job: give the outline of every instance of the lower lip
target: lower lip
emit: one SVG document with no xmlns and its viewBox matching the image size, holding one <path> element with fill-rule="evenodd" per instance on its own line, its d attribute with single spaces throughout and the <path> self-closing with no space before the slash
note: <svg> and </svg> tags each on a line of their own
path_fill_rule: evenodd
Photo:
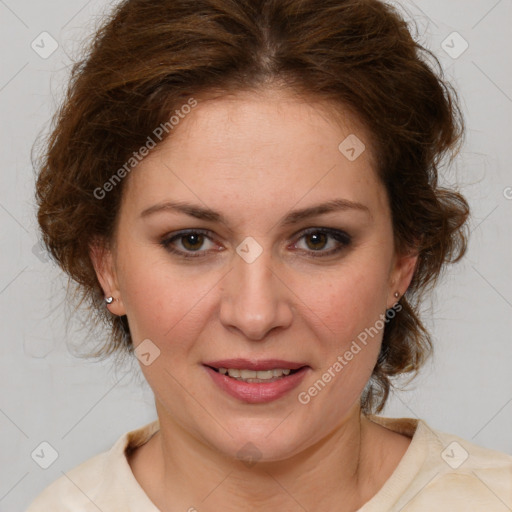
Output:
<svg viewBox="0 0 512 512">
<path fill-rule="evenodd" d="M 240 381 L 218 372 L 207 366 L 203 365 L 215 383 L 228 394 L 238 399 L 247 403 L 264 403 L 276 400 L 284 396 L 301 383 L 309 369 L 308 367 L 304 367 L 294 373 L 272 382 L 264 383 L 252 383 Z"/>
</svg>

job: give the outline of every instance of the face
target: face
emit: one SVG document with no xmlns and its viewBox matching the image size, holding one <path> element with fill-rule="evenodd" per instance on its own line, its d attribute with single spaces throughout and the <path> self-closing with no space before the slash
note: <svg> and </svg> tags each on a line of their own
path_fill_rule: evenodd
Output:
<svg viewBox="0 0 512 512">
<path fill-rule="evenodd" d="M 344 112 L 336 122 L 320 104 L 303 102 L 282 92 L 270 91 L 199 102 L 174 128 L 172 136 L 140 162 L 128 177 L 119 214 L 114 250 L 91 252 L 104 292 L 118 298 L 109 308 L 113 314 L 127 315 L 135 347 L 139 347 L 142 370 L 154 393 L 160 418 L 227 456 L 235 456 L 248 441 L 257 447 L 263 460 L 284 460 L 315 444 L 357 413 L 359 398 L 371 375 L 379 353 L 386 309 L 395 305 L 394 291 L 404 292 L 411 279 L 417 257 L 395 254 L 391 218 L 385 189 L 375 173 L 367 135 L 355 118 Z M 264 382 L 244 382 L 236 379 L 236 371 L 226 375 L 208 366 L 267 370 L 255 376 Z M 359 145 L 354 152 L 339 144 L 352 134 L 368 145 L 358 157 Z M 288 375 L 268 373 L 269 369 L 293 370 Z M 330 203 L 329 208 L 306 211 Z"/>
</svg>

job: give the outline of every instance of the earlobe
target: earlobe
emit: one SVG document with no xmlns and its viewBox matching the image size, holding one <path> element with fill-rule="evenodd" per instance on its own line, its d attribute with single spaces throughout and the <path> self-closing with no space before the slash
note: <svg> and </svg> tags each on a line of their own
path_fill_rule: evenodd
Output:
<svg viewBox="0 0 512 512">
<path fill-rule="evenodd" d="M 397 258 L 395 267 L 390 285 L 395 301 L 400 297 L 404 295 L 410 284 L 414 276 L 414 275 L 418 261 L 419 254 L 416 252 L 412 252 L 402 255 Z"/>
<path fill-rule="evenodd" d="M 105 296 L 105 304 L 111 313 L 121 316 L 126 314 L 125 310 L 118 287 L 117 279 L 114 266 L 112 252 L 100 241 L 95 241 L 90 244 L 89 249 L 89 254 L 98 280 Z"/>
</svg>

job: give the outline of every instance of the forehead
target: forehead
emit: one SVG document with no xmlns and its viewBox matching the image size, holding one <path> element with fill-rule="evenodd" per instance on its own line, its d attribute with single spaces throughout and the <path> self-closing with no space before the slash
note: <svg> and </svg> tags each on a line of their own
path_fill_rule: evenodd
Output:
<svg viewBox="0 0 512 512">
<path fill-rule="evenodd" d="M 159 146 L 159 150 L 168 149 L 179 144 L 182 154 L 200 145 L 210 151 L 203 154 L 196 154 L 194 158 L 215 158 L 227 156 L 232 160 L 235 156 L 232 151 L 238 148 L 242 151 L 239 158 L 243 159 L 249 156 L 266 158 L 273 148 L 280 161 L 285 157 L 299 159 L 302 154 L 313 151 L 317 154 L 323 151 L 330 153 L 338 149 L 339 143 L 350 134 L 367 143 L 366 158 L 372 157 L 368 133 L 356 114 L 347 107 L 336 106 L 331 102 L 301 97 L 287 90 L 273 88 L 256 91 L 246 91 L 215 98 L 199 98 L 197 106 L 181 120 L 169 139 Z"/>
<path fill-rule="evenodd" d="M 273 208 L 278 198 L 282 207 L 290 207 L 299 200 L 304 207 L 310 202 L 341 197 L 354 201 L 381 202 L 382 188 L 374 170 L 373 156 L 366 131 L 353 113 L 339 109 L 334 112 L 332 105 L 316 101 L 307 101 L 281 91 L 243 93 L 211 99 L 197 98 L 197 105 L 187 114 L 182 116 L 169 137 L 140 162 L 130 176 L 129 185 L 125 193 L 138 209 L 168 198 L 180 198 L 198 200 L 220 207 L 243 202 L 245 209 L 257 212 L 258 208 Z"/>
</svg>

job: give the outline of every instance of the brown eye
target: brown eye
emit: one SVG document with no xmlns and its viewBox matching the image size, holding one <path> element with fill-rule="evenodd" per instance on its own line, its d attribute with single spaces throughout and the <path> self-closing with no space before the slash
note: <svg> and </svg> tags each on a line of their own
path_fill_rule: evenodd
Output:
<svg viewBox="0 0 512 512">
<path fill-rule="evenodd" d="M 179 238 L 182 240 L 182 244 L 185 249 L 194 251 L 195 250 L 200 249 L 204 242 L 204 235 L 200 233 L 192 233 L 183 235 Z"/>
<path fill-rule="evenodd" d="M 187 258 L 208 256 L 212 251 L 212 249 L 218 251 L 223 249 L 215 248 L 215 244 L 209 235 L 208 231 L 203 231 L 195 229 L 191 229 L 191 230 L 179 232 L 160 241 L 160 244 L 169 252 Z"/>
<path fill-rule="evenodd" d="M 352 238 L 346 233 L 342 231 L 328 228 L 312 228 L 302 233 L 302 236 L 299 237 L 299 241 L 304 239 L 306 248 L 298 247 L 300 250 L 305 252 L 314 257 L 318 257 L 334 255 L 344 249 L 351 244 Z"/>
<path fill-rule="evenodd" d="M 328 240 L 328 236 L 323 232 L 316 232 L 309 234 L 305 235 L 305 240 L 311 240 L 312 243 L 307 243 L 308 247 L 314 250 L 318 250 L 323 248 L 326 244 Z"/>
</svg>

